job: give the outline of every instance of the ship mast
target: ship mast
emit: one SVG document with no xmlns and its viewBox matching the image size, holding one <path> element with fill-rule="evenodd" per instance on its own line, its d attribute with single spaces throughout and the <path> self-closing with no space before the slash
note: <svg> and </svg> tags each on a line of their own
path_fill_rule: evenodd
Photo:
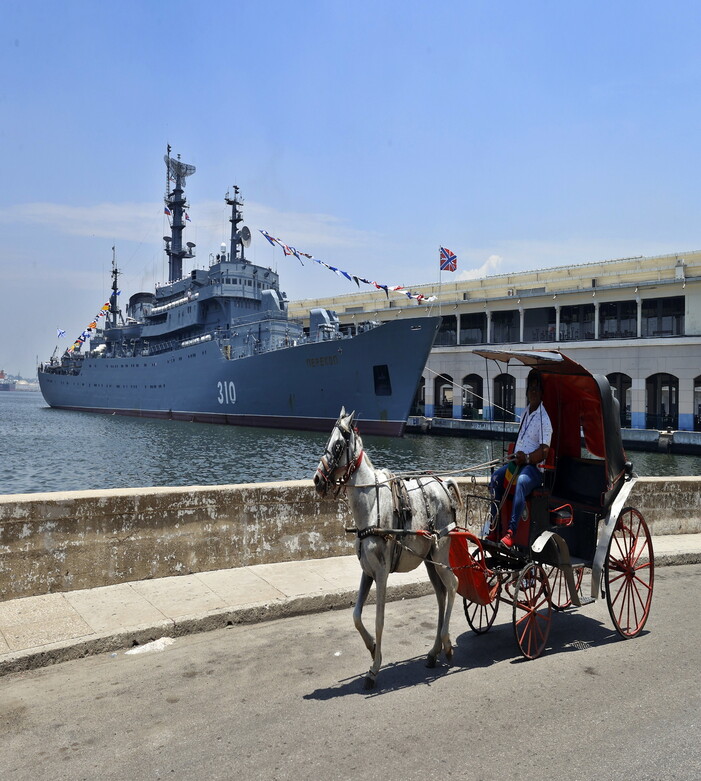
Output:
<svg viewBox="0 0 701 781">
<path fill-rule="evenodd" d="M 182 278 L 183 264 L 183 259 L 194 257 L 194 243 L 188 242 L 183 250 L 182 233 L 185 227 L 184 216 L 187 203 L 184 195 L 185 179 L 196 171 L 195 166 L 180 162 L 180 154 L 175 160 L 171 156 L 171 148 L 168 144 L 167 153 L 164 157 L 167 168 L 167 185 L 165 199 L 166 213 L 172 216 L 171 237 L 164 237 L 165 245 L 165 251 L 169 259 L 169 284 Z M 169 188 L 173 185 L 172 192 Z"/>
<path fill-rule="evenodd" d="M 117 305 L 118 287 L 118 276 L 121 272 L 117 269 L 115 248 L 113 245 L 112 250 L 113 254 L 112 259 L 112 268 L 111 272 L 112 280 L 112 292 L 109 299 L 111 320 L 110 324 L 112 328 L 116 328 L 118 324 L 117 322 L 118 314 L 121 319 L 121 313 Z"/>
<path fill-rule="evenodd" d="M 229 220 L 231 224 L 230 247 L 230 261 L 235 261 L 247 262 L 244 253 L 244 248 L 250 245 L 251 241 L 251 235 L 248 226 L 243 226 L 240 231 L 238 225 L 243 219 L 241 208 L 243 205 L 243 199 L 240 194 L 239 187 L 234 185 L 234 194 L 233 198 L 229 197 L 228 191 L 225 197 L 225 202 L 232 208 L 231 216 Z"/>
</svg>

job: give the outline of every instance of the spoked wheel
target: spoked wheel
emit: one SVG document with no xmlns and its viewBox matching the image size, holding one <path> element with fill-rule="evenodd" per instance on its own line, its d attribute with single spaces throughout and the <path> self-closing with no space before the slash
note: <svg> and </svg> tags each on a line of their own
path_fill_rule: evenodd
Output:
<svg viewBox="0 0 701 781">
<path fill-rule="evenodd" d="M 604 578 L 608 609 L 617 632 L 624 638 L 631 638 L 640 634 L 649 616 L 653 590 L 654 574 L 654 558 L 650 533 L 647 525 L 641 514 L 635 508 L 625 508 L 619 515 L 608 549 L 604 570 Z"/>
<path fill-rule="evenodd" d="M 495 596 L 491 603 L 483 605 L 464 599 L 463 600 L 464 611 L 468 623 L 473 632 L 477 634 L 482 634 L 487 632 L 493 624 L 497 614 L 499 606 L 499 595 L 501 587 L 499 586 Z M 471 554 L 473 559 L 477 562 L 482 561 L 484 555 L 482 550 L 478 549 Z M 498 580 L 496 574 L 487 580 L 490 592 Z"/>
<path fill-rule="evenodd" d="M 551 624 L 552 610 L 548 578 L 542 566 L 531 562 L 522 570 L 517 580 L 513 605 L 513 624 L 516 641 L 523 655 L 528 659 L 535 659 L 543 653 L 548 639 Z"/>
<path fill-rule="evenodd" d="M 549 566 L 545 568 L 548 577 L 551 595 L 552 607 L 556 610 L 560 611 L 565 609 L 570 606 L 572 602 L 566 580 L 563 572 L 559 567 Z M 574 570 L 575 585 L 578 592 L 579 592 L 583 578 L 583 568 L 580 567 Z"/>
</svg>

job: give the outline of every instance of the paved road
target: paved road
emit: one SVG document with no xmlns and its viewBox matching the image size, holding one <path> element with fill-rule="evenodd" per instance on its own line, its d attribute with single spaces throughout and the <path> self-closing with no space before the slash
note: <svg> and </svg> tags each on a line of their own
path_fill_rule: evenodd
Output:
<svg viewBox="0 0 701 781">
<path fill-rule="evenodd" d="M 0 778 L 16 781 L 47 779 L 383 779 L 559 779 L 597 781 L 698 779 L 701 766 L 701 629 L 699 619 L 701 564 L 658 569 L 652 615 L 641 638 L 618 642 L 603 601 L 566 615 L 556 615 L 547 655 L 528 663 L 517 657 L 507 606 L 490 633 L 478 638 L 469 631 L 461 611 L 455 616 L 453 638 L 457 646 L 453 666 L 427 670 L 422 659 L 431 643 L 435 613 L 433 597 L 408 600 L 388 605 L 384 666 L 375 693 L 363 692 L 361 677 L 370 663 L 347 610 L 294 618 L 180 638 L 161 652 L 104 655 L 0 679 Z"/>
</svg>

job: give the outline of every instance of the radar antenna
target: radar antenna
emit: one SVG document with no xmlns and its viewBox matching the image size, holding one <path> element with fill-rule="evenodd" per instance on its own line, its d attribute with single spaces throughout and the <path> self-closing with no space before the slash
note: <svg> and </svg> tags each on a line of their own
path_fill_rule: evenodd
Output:
<svg viewBox="0 0 701 781">
<path fill-rule="evenodd" d="M 178 154 L 178 159 L 173 159 L 168 153 L 164 158 L 164 159 L 169 168 L 170 177 L 180 178 L 185 178 L 190 176 L 196 172 L 196 167 L 193 165 L 184 163 L 180 160 Z"/>
</svg>

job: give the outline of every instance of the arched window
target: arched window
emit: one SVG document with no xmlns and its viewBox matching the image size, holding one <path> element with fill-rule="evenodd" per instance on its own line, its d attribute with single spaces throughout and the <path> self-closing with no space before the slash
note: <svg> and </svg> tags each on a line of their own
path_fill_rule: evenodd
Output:
<svg viewBox="0 0 701 781">
<path fill-rule="evenodd" d="M 694 425 L 694 431 L 701 431 L 701 375 L 694 379 L 694 399 L 693 403 Z"/>
<path fill-rule="evenodd" d="M 481 376 L 476 374 L 471 374 L 464 377 L 462 383 L 462 417 L 465 419 L 481 419 L 483 407 L 483 381 Z"/>
<path fill-rule="evenodd" d="M 658 373 L 646 379 L 646 428 L 662 430 L 669 428 L 678 429 L 678 378 L 672 375 L 664 373 Z"/>
<path fill-rule="evenodd" d="M 623 373 L 612 373 L 607 376 L 615 397 L 618 401 L 620 406 L 620 419 L 622 427 L 631 427 L 631 411 L 632 381 L 631 377 Z"/>
<path fill-rule="evenodd" d="M 444 374 L 435 378 L 434 385 L 434 417 L 452 418 L 453 398 L 453 379 L 450 375 Z"/>
<path fill-rule="evenodd" d="M 515 379 L 512 375 L 504 373 L 495 377 L 494 382 L 494 420 L 500 420 L 513 421 L 515 417 Z"/>
<path fill-rule="evenodd" d="M 412 405 L 410 415 L 415 416 L 425 416 L 425 389 L 426 381 L 423 375 L 420 379 Z"/>
</svg>

